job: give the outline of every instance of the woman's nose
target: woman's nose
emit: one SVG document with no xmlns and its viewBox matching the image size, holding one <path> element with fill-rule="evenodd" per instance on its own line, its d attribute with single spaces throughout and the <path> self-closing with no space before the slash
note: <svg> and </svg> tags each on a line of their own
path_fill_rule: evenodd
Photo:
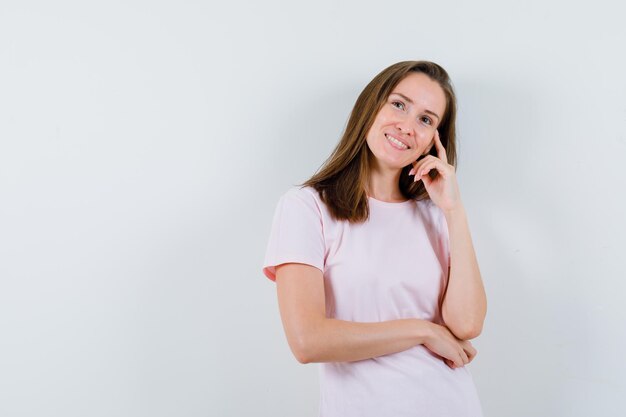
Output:
<svg viewBox="0 0 626 417">
<path fill-rule="evenodd" d="M 396 127 L 402 134 L 408 135 L 412 135 L 413 131 L 413 129 L 412 124 L 410 120 L 405 119 L 397 122 Z"/>
</svg>

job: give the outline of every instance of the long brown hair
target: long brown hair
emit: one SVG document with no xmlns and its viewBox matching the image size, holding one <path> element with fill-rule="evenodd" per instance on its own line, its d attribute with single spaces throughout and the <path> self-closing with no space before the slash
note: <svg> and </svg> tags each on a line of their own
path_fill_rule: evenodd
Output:
<svg viewBox="0 0 626 417">
<path fill-rule="evenodd" d="M 412 72 L 423 73 L 440 85 L 446 95 L 446 109 L 438 128 L 441 141 L 446 150 L 448 163 L 456 167 L 456 134 L 455 130 L 456 110 L 456 97 L 447 72 L 438 64 L 427 61 L 403 61 L 390 66 L 378 74 L 363 90 L 356 101 L 341 139 L 329 157 L 316 174 L 300 186 L 310 186 L 317 190 L 323 202 L 327 205 L 332 216 L 337 220 L 346 220 L 356 223 L 364 222 L 370 216 L 367 196 L 364 186 L 370 175 L 370 150 L 366 141 L 366 136 L 373 123 L 376 116 L 397 84 Z M 410 164 L 402 169 L 399 185 L 402 195 L 408 199 L 424 200 L 429 198 L 422 181 L 414 182 L 412 177 L 407 174 L 413 166 Z M 436 170 L 432 170 L 430 174 L 431 178 L 436 178 L 437 174 Z M 429 153 L 436 156 L 436 149 L 433 145 Z"/>
</svg>

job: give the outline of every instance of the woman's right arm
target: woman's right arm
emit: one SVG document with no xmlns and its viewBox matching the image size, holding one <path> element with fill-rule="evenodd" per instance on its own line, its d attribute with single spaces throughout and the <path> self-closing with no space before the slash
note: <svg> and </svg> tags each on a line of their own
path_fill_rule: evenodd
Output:
<svg viewBox="0 0 626 417">
<path fill-rule="evenodd" d="M 362 360 L 403 351 L 420 344 L 436 346 L 439 354 L 453 361 L 458 366 L 462 366 L 470 361 L 460 345 L 450 333 L 447 337 L 438 327 L 442 327 L 428 321 L 415 318 L 400 319 L 381 322 L 363 323 L 326 318 L 323 274 L 319 269 L 305 264 L 287 263 L 276 267 L 276 279 L 279 307 L 281 318 L 289 346 L 299 363 L 326 362 L 348 362 Z"/>
</svg>

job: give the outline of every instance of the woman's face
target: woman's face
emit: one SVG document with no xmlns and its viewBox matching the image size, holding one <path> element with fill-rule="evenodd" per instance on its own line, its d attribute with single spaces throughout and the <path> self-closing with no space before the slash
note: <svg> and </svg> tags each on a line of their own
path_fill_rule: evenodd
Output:
<svg viewBox="0 0 626 417">
<path fill-rule="evenodd" d="M 367 135 L 366 141 L 375 158 L 379 169 L 401 169 L 417 159 L 423 154 L 427 153 L 433 145 L 435 131 L 444 114 L 446 103 L 445 93 L 438 83 L 422 73 L 413 72 L 408 75 L 396 86 L 383 105 L 376 117 Z"/>
</svg>

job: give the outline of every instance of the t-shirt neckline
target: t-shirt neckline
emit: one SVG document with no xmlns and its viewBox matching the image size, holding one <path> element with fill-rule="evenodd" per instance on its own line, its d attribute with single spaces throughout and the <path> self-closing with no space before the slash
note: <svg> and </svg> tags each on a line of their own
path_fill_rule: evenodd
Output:
<svg viewBox="0 0 626 417">
<path fill-rule="evenodd" d="M 414 202 L 414 200 L 413 199 L 409 199 L 405 201 L 399 202 L 388 202 L 376 199 L 368 195 L 368 199 L 369 201 L 379 205 L 393 207 L 402 207 L 410 204 Z"/>
</svg>

